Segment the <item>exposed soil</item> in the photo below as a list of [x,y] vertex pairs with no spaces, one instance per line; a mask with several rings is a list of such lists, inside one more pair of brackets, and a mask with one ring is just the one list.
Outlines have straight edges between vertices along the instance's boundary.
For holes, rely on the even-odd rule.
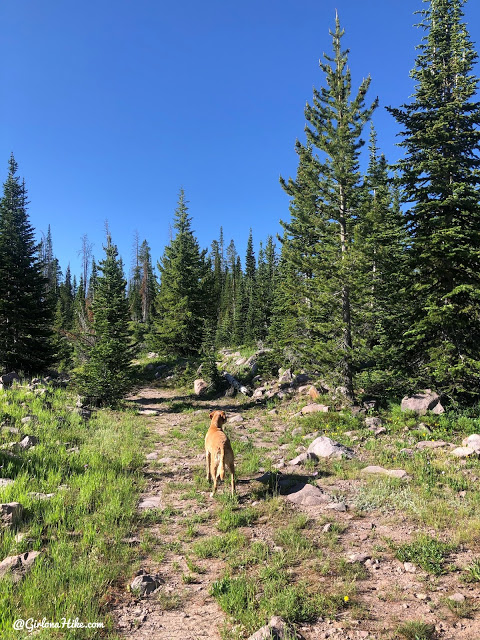
[[[198,560],[191,551],[191,544],[203,536],[220,535],[212,518],[196,525],[195,541],[186,536],[185,518],[215,512],[219,503],[205,492],[205,500],[199,501],[193,494],[194,474],[204,469],[203,449],[171,436],[174,429],[182,433],[190,428],[195,421],[205,421],[211,408],[225,409],[231,419],[238,412],[244,417],[244,422],[227,422],[227,427],[240,439],[250,439],[255,447],[265,449],[277,464],[283,454],[277,440],[285,431],[285,421],[268,415],[269,430],[259,428],[267,416],[266,408],[249,404],[243,399],[221,398],[213,402],[180,395],[172,389],[149,386],[130,398],[144,414],[156,441],[145,467],[147,486],[142,499],[153,496],[160,499],[161,508],[169,507],[174,512],[165,523],[139,524],[139,530],[132,533],[132,543],[138,542],[139,566],[143,571],[160,575],[162,586],[152,594],[140,598],[127,591],[133,575],[111,595],[111,611],[117,632],[124,638],[139,640],[196,640],[204,638],[219,640],[226,616],[209,592],[212,583],[223,575],[224,563],[219,560]],[[480,640],[480,615],[477,610],[473,618],[458,618],[444,605],[444,598],[459,591],[474,605],[480,605],[480,591],[477,585],[460,582],[458,570],[433,578],[417,567],[414,573],[408,572],[385,545],[386,538],[398,543],[410,541],[415,530],[411,523],[397,514],[374,512],[359,516],[355,510],[335,513],[324,505],[312,507],[292,507],[292,511],[303,511],[314,521],[341,523],[347,527],[338,539],[338,553],[346,559],[352,554],[363,554],[373,559],[367,565],[368,577],[357,582],[356,608],[347,608],[334,620],[318,620],[311,624],[299,626],[299,630],[306,640],[315,640],[323,638],[353,640],[360,638],[375,640],[395,638],[395,629],[407,619],[435,624],[437,638],[444,640]],[[319,475],[316,483],[330,494],[340,496],[348,505],[360,482]],[[261,540],[273,545],[274,530],[268,520],[261,518],[254,525],[240,529],[251,540]],[[252,487],[264,470],[259,469],[250,476],[237,478],[240,506],[247,506],[257,499],[252,493]],[[461,569],[472,561],[470,552],[460,551],[448,560]],[[190,574],[185,559],[193,559],[204,573],[196,572],[192,583],[181,578]],[[298,473],[298,468],[281,468],[283,475]],[[332,579],[327,576],[318,576],[321,583]],[[157,543],[164,549],[159,558]],[[229,489],[220,485],[219,494]],[[182,411],[189,404],[194,411]],[[152,410],[158,411],[158,415],[147,415]],[[361,444],[356,452],[361,455]],[[142,544],[148,538],[150,545]]]

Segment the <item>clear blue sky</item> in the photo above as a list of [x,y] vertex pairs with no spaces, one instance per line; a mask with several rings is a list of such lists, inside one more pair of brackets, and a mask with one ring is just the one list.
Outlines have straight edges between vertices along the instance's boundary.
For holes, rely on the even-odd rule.
[[[96,259],[102,259],[105,219],[129,270],[134,231],[149,241],[155,263],[169,239],[169,227],[181,185],[185,188],[195,231],[202,247],[208,247],[223,225],[226,243],[233,238],[243,259],[250,226],[256,242],[280,231],[279,218],[288,219],[288,198],[279,185],[278,178],[296,175],[295,138],[303,138],[305,102],[312,99],[312,86],[320,87],[324,79],[317,62],[325,50],[329,54],[336,8],[346,32],[343,42],[350,50],[350,65],[355,86],[370,73],[372,80],[369,99],[379,96],[380,106],[374,116],[381,149],[392,162],[402,153],[395,145],[396,124],[383,108],[387,105],[397,106],[407,101],[414,87],[409,77],[422,31],[413,27],[422,0],[203,0],[82,0],[11,0],[0,3],[0,87],[0,182],[5,180],[9,155],[14,153],[29,191],[30,219],[39,234],[51,225],[54,249],[64,271],[69,261],[74,272],[80,273],[78,252],[83,234],[88,234]],[[480,2],[470,0],[465,10],[472,40],[480,41]]]

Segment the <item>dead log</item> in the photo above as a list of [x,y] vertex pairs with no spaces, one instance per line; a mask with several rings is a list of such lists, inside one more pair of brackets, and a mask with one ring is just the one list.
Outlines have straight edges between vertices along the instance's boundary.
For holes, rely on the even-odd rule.
[[251,394],[250,390],[239,382],[237,379],[227,372],[224,371],[222,374],[223,376],[231,386],[232,386],[238,391],[247,396],[250,396]]

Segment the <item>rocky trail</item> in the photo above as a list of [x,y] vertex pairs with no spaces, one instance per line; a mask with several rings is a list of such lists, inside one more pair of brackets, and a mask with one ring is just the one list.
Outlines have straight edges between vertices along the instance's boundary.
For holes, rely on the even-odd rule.
[[[110,611],[118,636],[134,640],[191,640],[247,637],[222,609],[211,592],[212,585],[233,569],[221,552],[206,557],[197,551],[199,543],[221,537],[226,529],[219,530],[222,509],[227,505],[228,485],[221,484],[216,498],[211,500],[205,481],[203,438],[208,426],[208,411],[221,408],[227,412],[226,430],[235,446],[238,475],[236,514],[255,514],[236,530],[246,537],[248,547],[261,542],[272,554],[282,552],[282,544],[278,539],[278,530],[303,515],[308,523],[304,533],[315,546],[313,556],[289,569],[289,581],[301,581],[328,589],[335,584],[339,593],[353,593],[352,597],[345,596],[345,606],[331,616],[322,616],[295,625],[297,632],[307,640],[393,639],[400,624],[408,620],[429,623],[435,628],[434,637],[443,640],[480,640],[479,585],[461,583],[458,571],[432,576],[413,564],[400,562],[388,546],[410,540],[416,532],[414,524],[400,514],[369,509],[360,512],[355,507],[355,498],[364,481],[339,472],[331,474],[329,465],[289,466],[288,436],[293,424],[288,406],[274,409],[256,405],[243,396],[208,401],[192,396],[183,396],[173,389],[151,386],[128,398],[146,420],[152,435],[152,445],[146,457],[144,471],[146,485],[139,504],[138,528],[129,541],[138,551],[138,572],[110,593]],[[472,613],[466,617],[455,615],[445,602],[452,595],[470,604]],[[458,548],[449,560],[454,566],[465,567],[471,560],[471,550]],[[359,446],[354,448],[359,459],[369,465],[369,459]],[[136,576],[140,591],[129,588]],[[276,483],[272,494],[268,492],[273,477]]]

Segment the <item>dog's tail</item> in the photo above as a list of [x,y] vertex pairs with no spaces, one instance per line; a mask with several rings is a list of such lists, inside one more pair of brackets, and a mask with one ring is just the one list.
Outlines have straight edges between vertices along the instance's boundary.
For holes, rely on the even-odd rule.
[[224,455],[224,449],[222,448],[217,451],[218,469],[217,474],[223,482],[225,474]]

